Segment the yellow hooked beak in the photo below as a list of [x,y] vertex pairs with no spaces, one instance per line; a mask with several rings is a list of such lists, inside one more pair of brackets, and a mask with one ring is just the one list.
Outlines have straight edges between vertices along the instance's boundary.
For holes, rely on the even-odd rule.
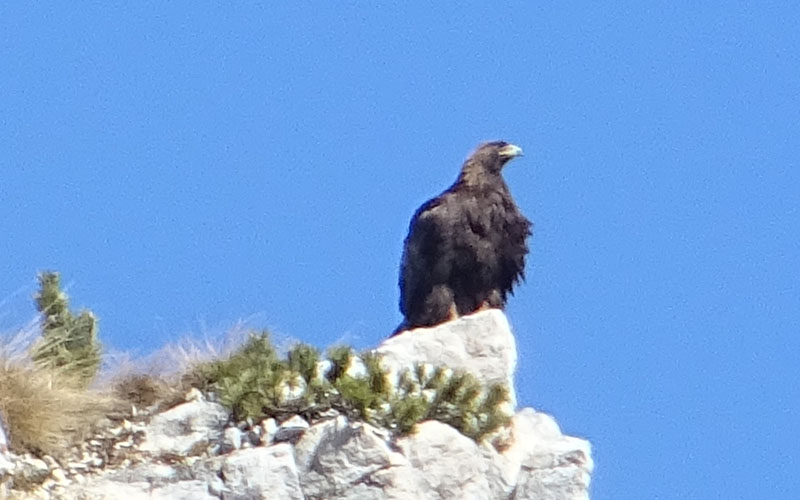
[[512,157],[522,156],[523,152],[521,148],[513,144],[509,144],[500,149],[498,152],[499,156],[514,158]]

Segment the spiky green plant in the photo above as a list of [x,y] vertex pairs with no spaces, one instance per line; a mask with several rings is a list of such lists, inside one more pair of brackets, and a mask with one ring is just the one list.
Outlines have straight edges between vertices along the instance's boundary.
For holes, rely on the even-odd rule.
[[306,344],[298,344],[290,350],[288,354],[288,368],[294,372],[299,373],[307,384],[315,380],[317,377],[319,354],[317,350],[311,346]]
[[266,332],[251,335],[241,348],[225,359],[199,364],[191,376],[198,381],[201,389],[212,390],[218,393],[223,404],[229,407],[237,418],[245,418],[275,412],[281,404],[279,386],[285,378],[287,370],[286,363],[281,361]]
[[[397,386],[391,383],[378,355],[371,353],[355,354],[351,348],[341,345],[328,351],[330,367],[324,376],[318,373],[319,353],[311,346],[300,344],[291,349],[285,359],[279,359],[266,333],[253,336],[237,351],[225,359],[199,365],[195,370],[194,379],[201,381],[202,388],[218,393],[221,402],[230,408],[237,419],[275,417],[279,418],[300,413],[311,419],[327,410],[334,409],[351,418],[356,418],[390,429],[399,434],[411,432],[415,424],[428,419],[440,420],[458,429],[463,433],[477,440],[504,424],[508,418],[502,410],[503,403],[508,400],[508,389],[496,384],[485,389],[471,374],[451,371],[441,367],[429,368],[419,364],[399,374]],[[357,358],[363,366],[363,374],[352,374],[350,368]],[[287,399],[287,387],[296,397]],[[300,388],[303,392],[298,398],[295,391]]]
[[38,277],[40,288],[35,298],[37,308],[42,316],[42,338],[32,347],[31,356],[35,363],[41,367],[60,372],[65,375],[72,376],[79,385],[86,386],[90,383],[96,374],[100,365],[101,345],[97,337],[97,320],[91,311],[82,311],[77,317],[70,312],[67,295],[61,290],[59,273],[53,272],[43,272]]
[[354,355],[352,347],[347,346],[336,346],[328,350],[328,358],[332,366],[325,376],[329,381],[334,382],[343,375],[349,366]]

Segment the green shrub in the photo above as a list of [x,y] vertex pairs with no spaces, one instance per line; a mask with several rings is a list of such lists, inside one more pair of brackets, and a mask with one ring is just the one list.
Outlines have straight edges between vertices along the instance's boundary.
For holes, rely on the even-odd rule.
[[100,365],[101,346],[97,337],[97,322],[95,316],[89,311],[83,311],[76,317],[70,312],[67,295],[61,290],[59,274],[54,272],[43,272],[38,277],[40,288],[35,298],[37,308],[42,316],[42,338],[32,346],[31,357],[38,366],[55,371],[74,378],[79,385],[88,386],[96,374]]
[[[238,350],[225,359],[199,364],[189,376],[201,389],[217,393],[221,403],[230,408],[236,419],[262,419],[268,417],[284,418],[294,414],[302,414],[311,420],[332,409],[351,418],[363,420],[401,434],[410,433],[416,423],[430,419],[436,419],[453,426],[466,435],[478,440],[507,422],[508,417],[502,410],[503,403],[508,402],[509,390],[500,384],[484,387],[471,374],[417,365],[399,375],[396,388],[390,381],[386,370],[382,367],[380,357],[372,353],[356,355],[350,347],[339,346],[328,350],[329,368],[324,376],[318,373],[320,354],[311,346],[300,344],[291,349],[285,359],[279,358],[266,332],[254,335]],[[363,374],[355,375],[348,374],[348,369],[357,358],[363,366]]]
[[286,361],[280,360],[266,333],[261,333],[250,337],[241,348],[226,359],[202,363],[196,368],[193,377],[199,379],[201,389],[214,391],[219,395],[221,403],[230,408],[236,417],[241,419],[266,414],[280,414],[282,410],[281,390],[291,372]]

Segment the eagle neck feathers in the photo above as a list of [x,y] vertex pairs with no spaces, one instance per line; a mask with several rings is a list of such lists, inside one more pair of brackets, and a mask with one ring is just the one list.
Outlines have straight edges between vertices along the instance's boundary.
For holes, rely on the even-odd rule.
[[499,191],[505,193],[509,193],[508,188],[499,171],[494,171],[487,168],[483,165],[469,160],[464,166],[453,188],[457,189],[461,189],[469,191],[482,192]]

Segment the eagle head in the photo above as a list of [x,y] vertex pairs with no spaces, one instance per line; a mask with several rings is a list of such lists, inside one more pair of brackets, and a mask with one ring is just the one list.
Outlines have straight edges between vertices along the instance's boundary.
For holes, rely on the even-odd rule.
[[505,164],[514,158],[522,155],[523,151],[519,146],[503,141],[494,141],[481,144],[468,159],[465,163],[465,170],[478,170],[492,174],[499,174]]

